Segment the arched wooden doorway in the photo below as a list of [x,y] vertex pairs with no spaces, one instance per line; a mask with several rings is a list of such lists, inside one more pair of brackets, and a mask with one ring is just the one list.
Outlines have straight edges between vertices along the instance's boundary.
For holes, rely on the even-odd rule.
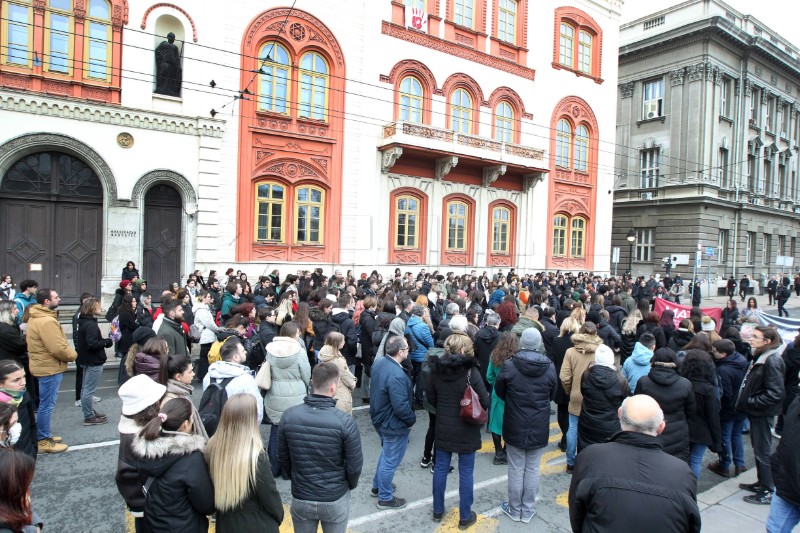
[[103,188],[95,172],[82,159],[57,151],[41,151],[24,156],[11,165],[3,177],[0,190],[0,272],[11,274],[17,284],[24,279],[35,279],[41,288],[50,288],[58,292],[64,304],[78,304],[81,292],[100,293],[103,217]]
[[177,282],[183,287],[185,280],[181,280],[180,263],[181,254],[182,216],[183,206],[182,199],[178,191],[169,185],[157,184],[148,190],[145,196],[143,265],[140,271],[148,283],[148,290],[153,296],[154,301],[159,301],[162,291],[167,290],[172,282]]

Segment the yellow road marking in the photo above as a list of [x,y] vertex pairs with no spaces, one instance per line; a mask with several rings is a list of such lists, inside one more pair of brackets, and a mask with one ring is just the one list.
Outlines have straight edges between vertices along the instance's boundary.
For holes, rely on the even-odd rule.
[[552,465],[548,463],[558,457],[565,454],[558,449],[543,453],[540,465],[540,475],[549,475],[564,472],[565,466],[564,464]]
[[568,501],[569,491],[566,491],[561,493],[556,496],[556,504],[562,507],[567,508],[568,508]]
[[[495,518],[491,518],[477,513],[477,522],[465,531],[473,533],[489,533],[497,531],[499,521]],[[446,512],[442,522],[434,531],[436,533],[446,533],[458,531],[459,513],[458,509],[454,508]]]

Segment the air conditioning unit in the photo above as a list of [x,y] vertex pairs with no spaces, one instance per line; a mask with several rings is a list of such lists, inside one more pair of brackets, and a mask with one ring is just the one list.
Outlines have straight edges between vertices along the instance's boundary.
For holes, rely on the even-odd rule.
[[652,119],[660,117],[659,109],[661,101],[659,100],[653,100],[645,103],[644,115],[646,119]]
[[641,193],[640,198],[644,200],[652,200],[654,196],[653,192],[643,192],[645,193]]

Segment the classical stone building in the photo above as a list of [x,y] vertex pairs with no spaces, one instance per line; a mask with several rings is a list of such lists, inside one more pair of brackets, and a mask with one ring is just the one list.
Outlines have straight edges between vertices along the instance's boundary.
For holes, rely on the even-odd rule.
[[[690,264],[673,267],[684,275],[691,274],[698,241],[703,249],[702,278],[707,276],[710,261],[711,277],[748,274],[757,277],[791,269],[776,265],[779,256],[796,258],[800,207],[798,146],[800,142],[800,54],[797,47],[752,17],[740,13],[718,0],[698,0],[684,3],[621,26],[620,34],[616,164],[618,171],[614,191],[613,246],[621,247],[620,270],[626,270],[631,259],[634,275],[663,271],[662,258],[690,254]],[[706,256],[706,248],[713,248],[713,257]],[[630,248],[628,236],[636,237]]]

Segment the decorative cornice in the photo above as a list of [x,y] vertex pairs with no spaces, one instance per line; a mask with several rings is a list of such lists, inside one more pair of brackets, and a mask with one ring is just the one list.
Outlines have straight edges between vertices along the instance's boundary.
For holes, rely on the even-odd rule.
[[635,85],[634,82],[627,82],[619,85],[620,90],[622,98],[629,98],[633,96],[634,89]]
[[190,15],[183,9],[173,4],[167,3],[157,3],[147,9],[143,16],[140,27],[143,31],[146,28],[147,20],[151,12],[158,8],[167,7],[175,10],[184,15],[188,20],[191,26],[193,35],[193,41],[198,42],[197,30],[195,23]]
[[445,176],[458,164],[458,157],[452,156],[447,156],[436,160],[435,179],[441,182]]
[[0,96],[0,111],[10,111],[76,120],[134,128],[197,136],[204,136],[221,138],[224,133],[224,121],[208,119],[183,117],[127,108],[102,105],[36,95],[1,91]]
[[395,164],[398,158],[402,155],[403,151],[402,147],[393,147],[382,151],[381,168],[382,174],[387,174],[389,171]]

